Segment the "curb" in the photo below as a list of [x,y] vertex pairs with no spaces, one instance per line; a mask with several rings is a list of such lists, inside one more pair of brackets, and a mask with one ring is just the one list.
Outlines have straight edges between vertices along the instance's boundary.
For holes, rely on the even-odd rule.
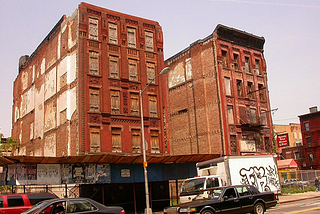
[[316,196],[312,196],[308,197],[298,198],[290,200],[280,202],[279,200],[278,203],[278,204],[282,204],[292,202],[304,200],[314,198],[319,198],[320,196],[320,195]]

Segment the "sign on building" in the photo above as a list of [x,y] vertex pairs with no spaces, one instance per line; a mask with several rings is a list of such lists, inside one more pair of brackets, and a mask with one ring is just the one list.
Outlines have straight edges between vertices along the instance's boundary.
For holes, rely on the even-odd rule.
[[289,142],[288,133],[284,133],[286,134],[278,134],[277,136],[277,140],[278,146],[279,148],[289,146]]

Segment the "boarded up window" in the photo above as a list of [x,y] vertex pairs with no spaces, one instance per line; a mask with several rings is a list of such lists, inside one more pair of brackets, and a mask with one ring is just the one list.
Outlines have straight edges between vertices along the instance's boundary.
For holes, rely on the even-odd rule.
[[110,56],[109,59],[109,65],[110,77],[119,78],[119,59],[118,57]]
[[133,93],[130,94],[131,110],[131,115],[133,115],[138,116],[139,114],[139,94]]
[[258,75],[262,74],[260,72],[260,60],[259,59],[255,59],[255,70],[257,75]]
[[94,52],[90,52],[89,55],[89,73],[95,75],[99,75],[99,54]]
[[233,155],[237,155],[237,147],[236,136],[235,135],[231,135],[230,138],[231,153]]
[[135,60],[130,60],[128,61],[129,65],[128,63],[129,71],[129,80],[132,81],[138,81],[138,76],[137,61]]
[[265,101],[265,93],[264,86],[262,84],[258,84],[259,96],[259,97],[261,101]]
[[251,118],[251,123],[257,123],[256,109],[250,109],[251,116],[250,120]]
[[136,46],[136,29],[134,28],[128,28],[127,33],[127,37],[128,47],[132,47],[135,48]]
[[60,77],[60,88],[64,87],[67,83],[67,72],[65,73],[61,76]]
[[242,81],[241,80],[237,80],[237,93],[238,97],[243,97],[243,88]]
[[99,40],[98,39],[98,20],[96,19],[89,18],[89,39]]
[[149,116],[151,117],[155,117],[159,116],[157,114],[157,97],[153,95],[149,95]]
[[151,130],[150,133],[150,139],[151,149],[151,153],[160,153],[159,146],[159,134],[157,130]]
[[109,23],[109,43],[116,44],[118,44],[118,36],[117,29],[117,25],[113,23]]
[[153,36],[153,32],[151,32],[145,31],[145,43],[146,51],[148,51],[153,52],[154,50],[154,45]]
[[155,83],[155,64],[151,63],[147,63],[147,79],[148,83]]
[[233,54],[234,62],[234,69],[238,71],[239,69],[240,71],[239,60],[239,55],[235,53]]
[[228,120],[229,124],[234,124],[233,110],[233,106],[228,106],[230,105],[227,106]]
[[89,109],[90,111],[99,112],[100,110],[100,102],[99,89],[89,89]]
[[122,152],[122,147],[121,132],[121,128],[117,128],[113,127],[111,131],[112,133],[112,152]]
[[100,128],[90,128],[90,152],[98,152],[102,151],[100,149]]
[[231,96],[231,82],[229,77],[225,77],[224,79],[225,87],[225,92],[227,96]]
[[132,152],[135,153],[141,153],[141,134],[140,136],[141,132],[140,129],[133,129],[131,130],[132,134]]
[[245,59],[245,70],[247,73],[251,73],[250,66],[250,61],[249,57],[246,56]]
[[111,95],[111,113],[114,114],[120,114],[120,92],[118,91],[110,91]]
[[222,63],[223,67],[228,67],[228,59],[227,52],[228,51],[222,50]]
[[255,97],[254,95],[255,91],[254,93],[253,83],[252,82],[248,82],[248,91],[247,89],[248,93],[247,93],[249,98],[252,99],[256,98]]

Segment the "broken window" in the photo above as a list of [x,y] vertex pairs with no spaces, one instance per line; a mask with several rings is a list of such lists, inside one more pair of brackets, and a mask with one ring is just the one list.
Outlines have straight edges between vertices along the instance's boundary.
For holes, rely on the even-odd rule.
[[309,154],[308,157],[309,155],[309,162],[312,167],[314,164],[314,158],[313,154]]
[[132,153],[141,153],[141,133],[140,129],[133,129],[131,130],[132,136]]
[[89,39],[99,40],[98,39],[98,20],[96,19],[89,18]]
[[250,99],[254,99],[256,97],[254,95],[255,91],[254,93],[253,83],[251,82],[246,83],[248,84],[248,91],[247,89],[248,93],[247,91],[248,96]]
[[265,92],[263,84],[258,84],[259,95],[260,101],[265,101]]
[[131,115],[138,116],[139,116],[139,94],[135,93],[131,93],[130,95],[131,109]]
[[127,31],[127,37],[128,47],[136,48],[136,29],[134,28],[128,28]]
[[228,121],[229,124],[234,124],[233,110],[233,106],[228,105],[227,107]]
[[119,78],[119,58],[114,56],[110,56],[109,59],[109,67],[110,77],[117,78]]
[[151,117],[155,117],[159,116],[157,114],[157,97],[153,95],[149,95],[149,116]]
[[248,56],[246,56],[245,59],[245,72],[247,73],[251,73],[250,66],[250,60]]
[[95,52],[90,52],[89,55],[89,73],[95,75],[99,75],[99,54]]
[[153,83],[154,85],[155,81],[155,64],[153,63],[147,63],[147,79],[148,83]]
[[111,114],[120,114],[120,92],[118,91],[112,90],[110,91],[111,95]]
[[151,149],[151,153],[158,153],[160,152],[159,147],[159,134],[157,130],[151,130],[150,133],[150,139]]
[[225,92],[227,96],[231,96],[231,82],[229,77],[225,77],[224,79],[225,87]]
[[95,112],[99,112],[100,110],[100,104],[99,89],[95,89],[91,88],[90,90],[89,88],[89,110]]
[[117,28],[117,24],[111,23],[108,24],[109,28],[109,43],[116,44],[118,44],[118,37]]
[[233,54],[234,62],[234,69],[238,71],[239,69],[240,71],[239,60],[239,54],[235,53]]
[[236,136],[234,135],[230,135],[230,143],[231,151],[231,155],[237,155],[237,147]]
[[250,109],[251,116],[250,120],[251,118],[251,123],[255,123],[253,124],[257,123],[256,109]]
[[223,67],[228,67],[228,61],[227,52],[228,51],[222,50],[222,63]]
[[241,80],[237,80],[237,93],[238,97],[243,97],[243,90],[242,81]]
[[148,51],[153,52],[154,50],[154,45],[153,36],[153,32],[145,31],[145,45],[146,51]]
[[121,132],[121,128],[112,127],[111,129],[112,139],[112,152],[122,152],[122,145]]
[[100,128],[96,127],[91,127],[90,130],[90,152],[98,152],[102,151],[100,149]]
[[260,60],[259,59],[255,59],[255,71],[257,75],[258,75],[262,74],[260,72]]
[[129,80],[132,81],[138,81],[138,69],[137,60],[128,60],[129,74]]

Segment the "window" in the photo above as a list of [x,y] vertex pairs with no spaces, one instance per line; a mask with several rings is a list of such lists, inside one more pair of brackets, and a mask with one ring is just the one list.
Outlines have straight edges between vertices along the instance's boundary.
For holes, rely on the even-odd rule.
[[155,64],[153,63],[147,63],[147,82],[150,83],[155,83]]
[[100,110],[100,104],[99,89],[91,89],[93,88],[89,89],[89,109],[90,111],[99,112]]
[[153,52],[154,50],[153,34],[153,32],[145,31],[145,43],[146,51],[148,51]]
[[307,147],[311,147],[312,146],[311,137],[307,137],[306,139],[307,143]]
[[301,158],[300,153],[299,151],[295,151],[294,154],[294,159],[300,159]]
[[141,132],[140,129],[133,129],[131,130],[132,134],[132,152],[135,153],[141,153],[141,134],[140,136]]
[[261,121],[262,126],[263,125],[267,125],[267,113],[264,109],[263,111],[262,109],[260,117]]
[[117,25],[113,23],[109,23],[109,43],[116,44],[118,44],[118,36],[117,29]]
[[265,90],[263,89],[265,89],[263,85],[262,84],[258,84],[259,97],[261,101],[265,101]]
[[127,31],[127,37],[128,47],[136,48],[136,29],[134,28],[128,28]]
[[24,206],[24,202],[22,196],[8,196],[7,199],[8,207],[11,207]]
[[237,93],[238,97],[243,97],[243,90],[242,81],[241,80],[237,80]]
[[251,116],[250,120],[251,118],[251,123],[257,123],[256,110],[257,109],[250,109]]
[[245,186],[241,187],[238,187],[236,188],[241,198],[241,196],[247,196],[252,194],[250,193],[249,189]]
[[128,60],[129,72],[129,80],[132,81],[138,81],[138,70],[137,61],[135,60]]
[[228,123],[230,124],[234,124],[233,110],[233,106],[228,105],[227,107],[228,119]]
[[310,131],[309,126],[309,122],[305,122],[304,125],[305,127],[305,131],[308,132]]
[[224,79],[225,87],[225,92],[227,96],[231,96],[231,82],[229,77],[225,77]]
[[231,153],[233,155],[237,155],[237,147],[236,136],[234,135],[230,135],[230,139]]
[[236,193],[233,187],[232,188],[228,188],[225,192],[223,198],[226,197],[229,199],[232,198],[236,198]]
[[255,59],[255,70],[257,75],[258,75],[262,74],[260,72],[260,60],[259,59]]
[[0,197],[0,208],[2,208],[4,206],[3,201],[3,197]]
[[228,51],[222,50],[222,63],[223,67],[228,67],[228,59],[227,52]]
[[153,95],[149,95],[149,116],[151,117],[155,117],[159,116],[157,114],[157,97]]
[[239,62],[239,55],[236,53],[233,54],[234,62],[234,69],[236,70],[240,70],[239,67],[240,69]]
[[117,78],[119,78],[119,59],[118,57],[110,56],[109,59],[109,67],[110,77]]
[[99,40],[98,39],[98,20],[96,19],[89,18],[89,39]]
[[131,115],[139,116],[139,94],[135,93],[131,93],[130,95],[130,99]]
[[112,127],[112,131],[111,129],[112,135],[112,152],[122,152],[122,146],[121,148],[122,143],[121,136],[121,128],[118,128]]
[[90,52],[89,55],[89,73],[95,75],[99,75],[99,54],[94,52]]
[[157,130],[151,130],[150,133],[150,139],[151,149],[151,153],[157,153],[161,152],[159,150],[159,135]]
[[110,91],[111,95],[111,113],[114,114],[120,114],[120,92],[118,91],[112,91],[114,90]]
[[219,186],[219,179],[217,178],[212,177],[214,178],[208,178],[206,181],[206,188],[220,187]]
[[309,158],[309,162],[312,167],[314,164],[314,159],[313,154],[309,154],[308,156]]
[[100,152],[100,128],[90,128],[90,152]]
[[93,205],[87,201],[85,200],[70,200],[69,203],[68,209],[68,213],[73,213],[84,212],[97,210],[97,208]]
[[247,92],[249,99],[254,99],[254,93],[253,88],[254,90],[253,86],[253,83],[251,82],[246,83],[248,84],[248,90],[247,91],[249,92]]
[[251,73],[250,66],[250,61],[248,56],[246,56],[245,59],[245,72],[247,73]]

